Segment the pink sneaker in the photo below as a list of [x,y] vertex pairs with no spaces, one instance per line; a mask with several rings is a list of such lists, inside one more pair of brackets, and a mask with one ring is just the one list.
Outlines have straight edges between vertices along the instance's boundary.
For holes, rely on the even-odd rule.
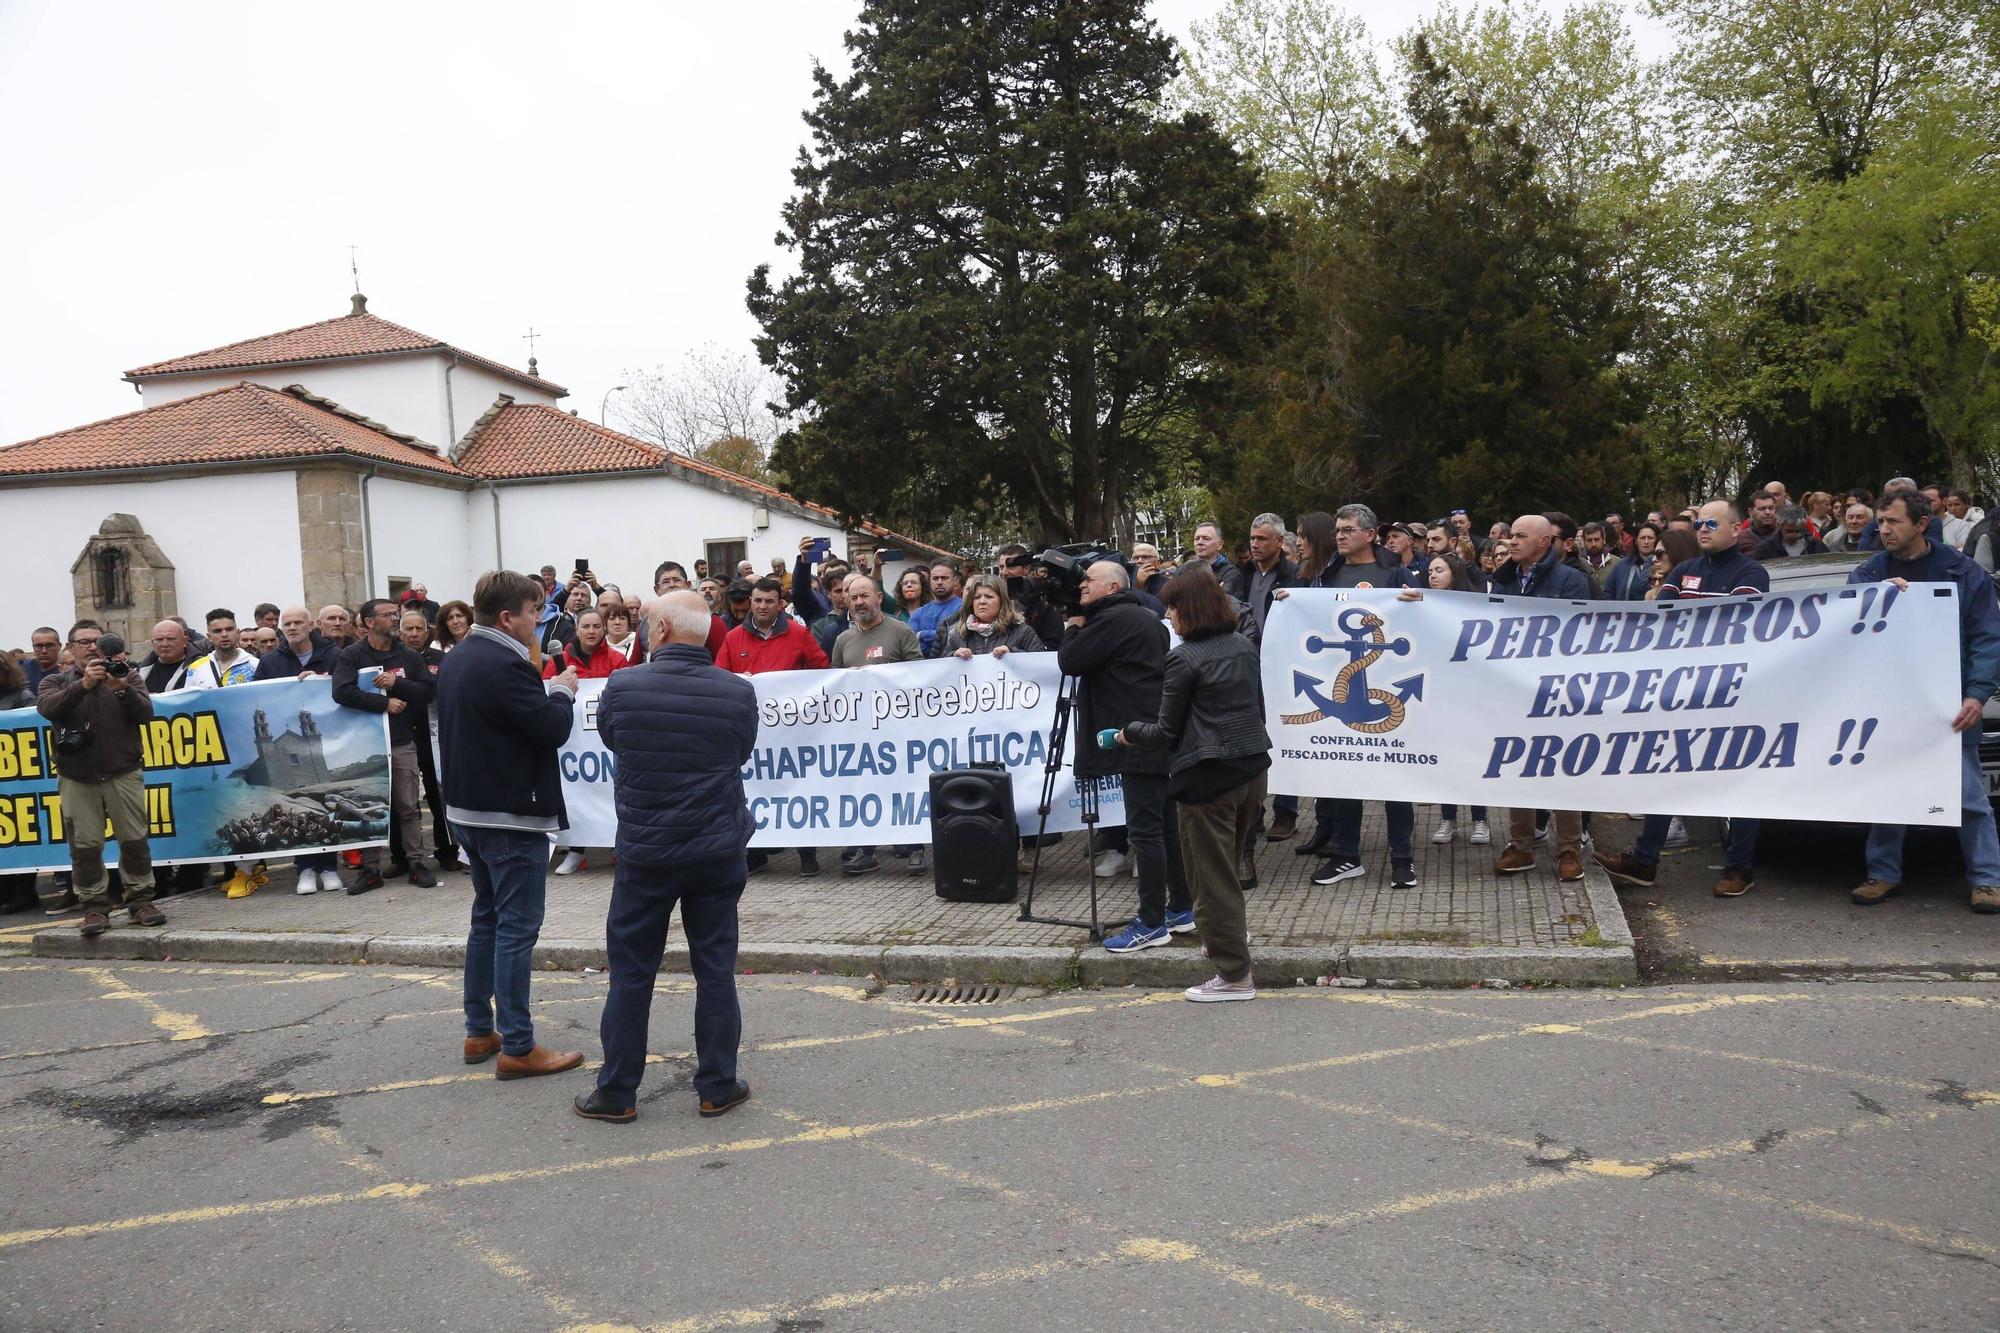
[[1253,977],[1247,977],[1237,982],[1226,982],[1218,975],[1198,986],[1187,989],[1183,994],[1187,1000],[1197,1002],[1216,1002],[1255,999],[1256,993]]

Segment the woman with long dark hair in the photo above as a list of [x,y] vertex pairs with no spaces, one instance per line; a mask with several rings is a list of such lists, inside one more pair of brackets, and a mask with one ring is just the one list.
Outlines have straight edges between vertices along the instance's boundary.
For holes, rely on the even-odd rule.
[[1182,641],[1167,654],[1159,717],[1154,721],[1134,721],[1107,735],[1117,745],[1169,747],[1169,791],[1177,804],[1181,853],[1194,903],[1195,923],[1218,975],[1184,993],[1187,999],[1202,1002],[1250,999],[1256,995],[1247,938],[1244,892],[1238,880],[1238,852],[1255,828],[1265,798],[1270,742],[1264,725],[1258,651],[1237,629],[1237,612],[1208,565],[1191,561],[1166,583],[1162,596],[1171,622]]

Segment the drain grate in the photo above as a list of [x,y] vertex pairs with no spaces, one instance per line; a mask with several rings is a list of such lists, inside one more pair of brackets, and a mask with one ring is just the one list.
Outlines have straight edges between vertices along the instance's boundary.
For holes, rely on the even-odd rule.
[[959,1005],[998,1003],[1012,997],[1015,987],[992,984],[914,984],[907,999],[909,1003]]

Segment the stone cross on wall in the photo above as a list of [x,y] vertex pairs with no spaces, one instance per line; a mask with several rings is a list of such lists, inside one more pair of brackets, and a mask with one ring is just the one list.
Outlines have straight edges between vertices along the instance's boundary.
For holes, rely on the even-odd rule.
[[150,638],[153,625],[177,612],[175,566],[132,514],[114,513],[104,520],[71,567],[75,619],[95,619],[106,632],[120,634],[129,644],[142,645]]

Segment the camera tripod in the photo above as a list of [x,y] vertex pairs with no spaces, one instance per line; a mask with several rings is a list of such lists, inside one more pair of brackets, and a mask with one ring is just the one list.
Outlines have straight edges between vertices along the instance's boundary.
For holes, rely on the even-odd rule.
[[1033,914],[1034,891],[1058,776],[1062,773],[1078,678],[1065,674],[1060,680],[1038,811],[1036,844],[1025,894],[1018,917],[1020,921],[1085,929],[1092,941],[1100,941],[1105,935],[1100,922],[1094,840],[1094,831],[1099,818],[1098,779],[1078,776],[1076,780],[1085,839],[1085,861],[1090,879],[1090,915],[1088,921]]

